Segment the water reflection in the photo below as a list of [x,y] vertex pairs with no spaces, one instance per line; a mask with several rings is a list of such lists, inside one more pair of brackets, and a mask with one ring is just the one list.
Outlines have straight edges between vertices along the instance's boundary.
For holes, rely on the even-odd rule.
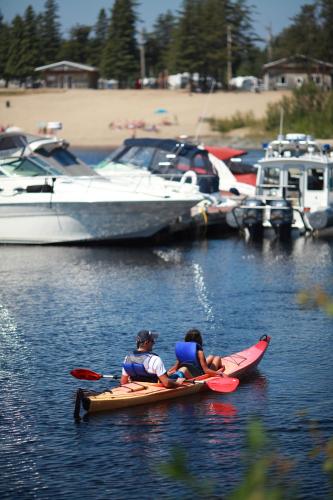
[[224,417],[223,420],[222,418],[223,423],[230,423],[234,421],[238,411],[236,407],[230,403],[214,402],[213,402],[208,405],[208,409],[207,414],[210,415],[216,415]]

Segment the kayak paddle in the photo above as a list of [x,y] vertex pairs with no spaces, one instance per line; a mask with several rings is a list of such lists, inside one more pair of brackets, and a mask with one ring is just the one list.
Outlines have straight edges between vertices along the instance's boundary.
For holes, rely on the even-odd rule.
[[96,372],[87,369],[81,368],[77,368],[72,370],[71,369],[70,374],[74,377],[83,380],[96,381],[101,379],[102,378],[116,379],[120,378],[119,376],[115,375],[108,375],[100,374]]
[[[221,376],[217,376],[202,380],[194,381],[196,383],[206,384],[208,388],[212,390],[217,392],[224,393],[233,392],[237,387],[240,381],[236,378]],[[81,380],[96,381],[102,378],[119,379],[120,377],[116,375],[110,375],[100,374],[96,372],[86,369],[82,368],[77,368],[72,370],[71,370],[70,374],[74,377]]]
[[216,392],[225,393],[231,392],[235,391],[239,384],[239,379],[231,377],[223,376],[217,376],[193,382],[195,383],[202,383],[206,384],[208,388]]

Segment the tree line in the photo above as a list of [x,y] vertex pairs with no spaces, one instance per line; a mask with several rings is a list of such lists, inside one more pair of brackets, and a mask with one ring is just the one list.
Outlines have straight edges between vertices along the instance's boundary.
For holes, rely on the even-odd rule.
[[16,15],[11,23],[5,23],[0,12],[0,77],[7,81],[15,79],[21,83],[37,78],[33,68],[64,60],[95,66],[103,78],[117,80],[121,88],[131,86],[141,76],[156,78],[170,74],[186,72],[199,74],[202,83],[212,78],[224,85],[230,75],[244,75],[249,74],[260,76],[262,65],[266,62],[299,53],[333,63],[333,0],[316,0],[301,7],[299,13],[290,20],[290,24],[280,33],[274,36],[269,28],[267,41],[261,39],[254,30],[255,8],[243,0],[183,0],[180,11],[176,13],[169,10],[158,16],[151,31],[139,30],[140,20],[137,12],[138,0],[116,0],[108,11],[101,9],[94,24],[88,25],[77,24],[71,28],[66,39],[62,34],[57,0],[46,0],[42,12],[36,13],[30,4],[22,15]]

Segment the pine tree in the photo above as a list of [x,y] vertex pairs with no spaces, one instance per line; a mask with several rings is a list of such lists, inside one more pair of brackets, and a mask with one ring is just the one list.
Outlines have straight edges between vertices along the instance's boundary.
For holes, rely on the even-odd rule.
[[36,22],[36,17],[33,8],[29,5],[25,12],[24,19],[24,27],[22,40],[21,45],[21,73],[24,78],[31,77],[34,79],[35,75],[34,70],[41,62],[40,57],[40,40],[38,36]]
[[202,2],[201,11],[201,23],[200,27],[201,33],[203,57],[203,63],[201,71],[201,75],[205,81],[208,76],[212,77],[216,80],[222,82],[225,80],[227,64],[227,29],[229,9],[229,0],[206,0]]
[[318,21],[318,8],[316,4],[302,5],[299,13],[293,17],[291,25],[284,29],[276,38],[273,44],[273,49],[274,59],[295,55],[296,53],[311,57],[319,57],[322,44],[318,42],[322,36]]
[[107,42],[103,52],[101,68],[104,77],[116,79],[120,88],[127,86],[137,78],[139,74],[139,58],[135,29],[137,18],[135,11],[136,4],[135,0],[116,0],[112,10]]
[[10,29],[10,41],[7,60],[5,68],[5,73],[8,77],[8,79],[18,79],[21,85],[23,81],[25,76],[22,55],[22,42],[24,35],[24,22],[21,16],[16,15],[13,20]]
[[85,64],[90,63],[90,42],[89,37],[91,30],[90,26],[81,25],[77,24],[77,25],[70,29],[70,38],[62,43],[61,47],[59,50],[58,55],[60,60],[67,60],[79,63]]
[[183,0],[183,4],[177,28],[175,29],[173,42],[170,46],[168,57],[169,64],[171,67],[171,71],[180,72],[189,72],[191,75],[196,72],[200,72],[202,61],[201,56],[202,52],[201,35],[199,28],[200,24],[200,0]]
[[229,7],[228,22],[231,30],[232,46],[232,63],[233,75],[242,74],[240,75],[253,74],[258,74],[259,69],[258,64],[256,67],[257,57],[261,63],[261,54],[255,42],[262,41],[255,33],[253,29],[253,22],[252,18],[253,12],[253,7],[247,5],[247,0],[237,0]]
[[107,39],[108,33],[108,18],[105,9],[101,9],[98,16],[97,21],[94,27],[94,32],[95,36],[91,39],[91,44],[90,63],[95,66],[99,67],[101,63],[102,55]]
[[3,17],[0,11],[0,78],[4,78],[7,87],[8,83],[8,77],[5,70],[9,52],[10,40],[10,29],[7,24],[3,22]]
[[322,41],[320,49],[320,57],[328,62],[333,63],[333,4],[332,0],[319,0],[320,14]]
[[58,10],[58,6],[55,0],[46,0],[42,17],[41,29],[40,34],[42,42],[42,58],[44,64],[49,64],[57,62],[58,54],[61,43],[60,25],[59,21]]

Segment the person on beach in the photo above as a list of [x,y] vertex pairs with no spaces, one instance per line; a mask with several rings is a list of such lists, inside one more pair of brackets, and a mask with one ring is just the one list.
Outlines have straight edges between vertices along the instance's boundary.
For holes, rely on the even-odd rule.
[[161,358],[156,354],[152,352],[153,346],[159,334],[147,330],[143,330],[138,333],[136,338],[137,348],[130,354],[126,356],[123,363],[122,374],[120,383],[123,385],[131,381],[154,382],[161,382],[164,387],[169,388],[176,387],[184,381],[184,374],[172,381],[167,375],[167,371]]
[[186,333],[184,341],[176,343],[176,350],[177,362],[168,371],[169,378],[176,378],[183,376],[186,378],[190,378],[206,374],[213,376],[216,375],[221,375],[225,369],[222,363],[222,358],[219,356],[209,355],[206,359],[203,349],[203,343],[201,333],[198,329],[191,329]]

